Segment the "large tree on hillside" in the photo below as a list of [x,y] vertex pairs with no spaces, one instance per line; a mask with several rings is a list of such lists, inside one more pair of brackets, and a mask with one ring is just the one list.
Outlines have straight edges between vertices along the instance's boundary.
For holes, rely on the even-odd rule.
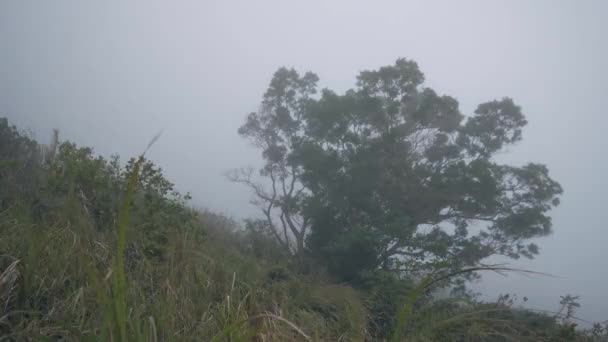
[[432,263],[449,261],[454,268],[474,264],[491,255],[533,258],[539,248],[528,240],[551,233],[551,222],[548,211],[559,203],[560,185],[549,177],[547,167],[533,163],[518,167],[496,163],[494,156],[521,139],[521,130],[527,123],[519,107],[509,98],[483,103],[469,116],[461,114],[456,98],[442,95],[423,85],[424,77],[415,62],[400,58],[394,65],[359,73],[356,87],[341,95],[326,89],[315,99],[317,77],[310,73],[300,76],[296,71],[281,68],[275,74],[259,111],[250,114],[239,132],[261,149],[266,164],[259,174],[269,179],[270,191],[264,191],[262,186],[247,177],[247,183],[255,189],[260,204],[266,204],[268,225],[273,229],[271,210],[276,208],[278,217],[296,238],[298,249],[308,248],[336,274],[348,279],[363,270],[379,268],[413,271]]

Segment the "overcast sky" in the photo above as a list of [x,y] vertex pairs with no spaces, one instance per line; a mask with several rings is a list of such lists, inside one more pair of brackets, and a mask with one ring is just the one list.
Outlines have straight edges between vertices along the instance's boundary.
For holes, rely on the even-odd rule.
[[551,174],[566,190],[560,207],[553,212],[555,234],[539,241],[542,254],[533,261],[518,261],[512,265],[553,274],[560,278],[510,276],[506,278],[490,275],[476,287],[492,299],[499,293],[514,292],[530,298],[527,306],[556,311],[560,295],[568,293],[582,296],[579,317],[590,320],[608,320],[608,234],[605,221],[608,166],[605,137],[608,126],[605,109],[608,98],[608,1],[487,1],[353,1],[201,1],[44,1],[6,0],[0,1],[0,114],[45,142],[52,128],[60,128],[62,137],[93,148],[102,155],[117,153],[126,158],[140,153],[153,135],[163,128],[165,133],[149,154],[182,191],[191,191],[195,204],[239,218],[257,214],[249,204],[249,192],[224,180],[222,173],[231,168],[259,163],[258,153],[235,133],[247,113],[256,110],[273,72],[281,65],[318,73],[321,85],[341,92],[353,86],[357,72],[393,63],[398,56],[417,60],[430,87],[459,99],[464,113],[470,113],[478,103],[508,95],[521,105],[529,121],[523,141],[502,158],[517,165],[530,161],[548,164]]

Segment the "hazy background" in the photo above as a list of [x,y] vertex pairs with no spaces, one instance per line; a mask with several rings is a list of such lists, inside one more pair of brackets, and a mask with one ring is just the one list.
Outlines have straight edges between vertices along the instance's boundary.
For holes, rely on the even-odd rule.
[[561,207],[553,212],[555,234],[539,241],[542,253],[535,261],[518,261],[512,265],[557,275],[557,279],[511,275],[507,279],[491,274],[475,287],[494,300],[498,293],[512,292],[529,297],[528,307],[557,310],[560,294],[582,295],[579,317],[590,320],[608,320],[608,234],[605,223],[608,189],[608,163],[606,156],[608,57],[608,1],[350,1],[96,1],[46,1],[4,0],[0,2],[0,114],[45,142],[52,128],[60,128],[62,138],[93,147],[102,155],[118,153],[125,159],[141,152],[152,136],[162,127],[166,131],[149,155],[183,191],[191,191],[195,204],[239,218],[257,214],[248,203],[249,192],[224,180],[222,173],[231,168],[259,163],[258,153],[235,133],[247,113],[256,109],[275,68],[284,65],[317,72],[322,86],[341,91],[353,86],[358,71],[393,63],[398,56],[416,59],[433,89],[460,99],[462,111],[469,114],[479,102],[510,95],[523,108],[530,123],[524,133],[524,141],[503,157],[516,165],[532,160],[548,164],[552,176],[566,188]]

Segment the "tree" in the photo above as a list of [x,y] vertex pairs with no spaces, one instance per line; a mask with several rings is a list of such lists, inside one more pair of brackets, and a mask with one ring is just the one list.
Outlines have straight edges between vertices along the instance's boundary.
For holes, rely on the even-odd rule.
[[266,164],[260,175],[270,178],[270,184],[289,182],[301,186],[296,194],[288,191],[278,200],[262,196],[269,208],[279,207],[282,213],[296,214],[308,225],[299,232],[298,240],[310,231],[305,244],[335,274],[345,279],[351,279],[362,271],[379,268],[411,272],[419,271],[439,262],[457,267],[474,264],[489,256],[499,254],[514,258],[522,256],[531,258],[538,253],[538,247],[528,240],[550,234],[552,224],[547,212],[559,203],[560,185],[550,178],[544,165],[532,163],[520,167],[499,164],[494,157],[508,146],[521,140],[523,128],[527,123],[520,107],[508,98],[480,104],[472,115],[466,116],[460,112],[457,100],[424,86],[424,76],[415,62],[400,58],[394,65],[360,73],[356,87],[340,95],[325,88],[315,100],[317,76],[308,73],[301,77],[294,70],[280,69],[275,74],[259,112],[250,114],[240,133],[254,142],[262,151]]

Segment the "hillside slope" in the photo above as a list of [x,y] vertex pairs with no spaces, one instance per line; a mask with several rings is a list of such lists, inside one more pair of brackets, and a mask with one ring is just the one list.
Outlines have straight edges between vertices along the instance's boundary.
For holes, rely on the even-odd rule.
[[[577,305],[573,298],[566,298],[563,313],[549,315],[519,308],[517,301],[507,295],[495,303],[481,303],[466,295],[439,300],[429,291],[404,275],[400,277],[379,271],[368,274],[356,284],[336,283],[311,259],[304,262],[291,260],[273,240],[256,229],[254,224],[241,225],[222,215],[193,209],[188,204],[189,196],[177,193],[160,168],[144,158],[134,158],[123,164],[117,157],[106,158],[95,155],[92,149],[60,141],[57,132],[50,145],[42,145],[23,134],[4,119],[0,119],[0,341],[378,341],[390,339],[416,341],[606,341],[607,330],[599,325],[592,331],[575,331],[574,310]],[[400,311],[410,315],[399,325]]]

